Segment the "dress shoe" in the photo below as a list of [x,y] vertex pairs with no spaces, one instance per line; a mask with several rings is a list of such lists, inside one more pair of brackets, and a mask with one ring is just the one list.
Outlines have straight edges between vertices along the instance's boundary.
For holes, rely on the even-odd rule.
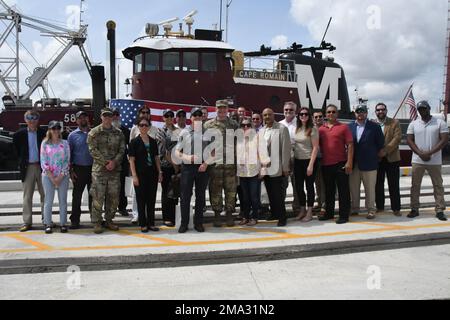
[[280,220],[277,225],[279,226],[277,227],[282,227],[287,226],[287,221],[285,220]]
[[205,232],[205,230],[203,226],[204,225],[199,224],[201,225],[197,225],[193,228],[198,232],[201,233]]
[[221,213],[217,213],[216,211],[215,215],[214,222],[213,224],[214,228],[221,228],[222,226],[222,222]]
[[278,219],[278,218],[272,215],[271,215],[265,220],[268,221],[277,221]]
[[188,230],[188,226],[182,225],[181,227],[180,225],[180,229],[179,227],[178,233],[183,234],[187,232]]
[[23,233],[24,232],[30,231],[32,228],[32,227],[28,225],[25,225],[23,226],[18,230]]
[[149,226],[148,229],[150,231],[154,232],[158,232],[161,230],[157,227],[153,226]]
[[122,217],[129,217],[129,214],[127,210],[120,210],[119,213]]
[[336,222],[336,224],[341,225],[341,224],[345,224],[349,222],[349,220],[345,218],[339,218]]
[[329,216],[325,214],[325,215],[319,217],[319,221],[326,221],[333,220],[334,218],[334,216]]
[[116,225],[112,223],[106,223],[105,226],[105,228],[111,231],[119,231],[119,227]]
[[402,217],[402,213],[399,211],[395,211],[394,210],[393,215],[397,217]]
[[254,219],[251,219],[247,224],[247,226],[252,227],[257,225],[258,221]]
[[68,233],[68,228],[65,226],[61,226],[60,229],[61,233]]
[[80,224],[78,223],[72,223],[70,227],[71,230],[76,230],[80,229]]
[[418,217],[420,215],[418,210],[411,210],[411,212],[406,216],[411,219]]
[[442,212],[438,213],[437,213],[436,217],[441,221],[448,221],[448,220],[444,213]]

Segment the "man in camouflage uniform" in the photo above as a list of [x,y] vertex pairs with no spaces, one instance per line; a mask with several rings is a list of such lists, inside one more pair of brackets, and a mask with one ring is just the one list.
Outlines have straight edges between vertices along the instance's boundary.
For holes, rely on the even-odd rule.
[[[222,146],[221,150],[216,150],[214,165],[210,166],[208,172],[210,179],[209,192],[210,190],[210,202],[215,215],[214,227],[218,228],[222,226],[221,217],[221,213],[224,209],[222,191],[225,190],[225,200],[226,224],[230,227],[234,226],[233,214],[235,211],[237,183],[237,170],[234,151],[232,154],[233,159],[227,159],[226,148],[226,130],[236,130],[240,127],[238,123],[228,117],[228,102],[225,100],[218,100],[216,106],[217,118],[209,121],[205,123],[205,132],[211,129],[220,131],[223,138]],[[234,139],[228,142],[233,144],[233,146],[228,146],[234,148]]]
[[92,181],[91,194],[93,199],[92,208],[92,222],[95,224],[94,231],[97,235],[103,232],[102,221],[103,223],[102,212],[103,206],[105,203],[105,212],[106,228],[113,231],[117,231],[120,229],[112,223],[119,203],[120,187],[120,177],[121,165],[125,150],[125,139],[121,131],[112,125],[113,117],[112,109],[103,109],[101,114],[102,124],[90,131],[87,142],[89,147],[89,150],[94,160],[92,171]]

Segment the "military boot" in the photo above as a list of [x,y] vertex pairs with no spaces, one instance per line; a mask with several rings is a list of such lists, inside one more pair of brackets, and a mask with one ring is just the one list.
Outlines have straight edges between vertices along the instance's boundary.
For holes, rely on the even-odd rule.
[[104,232],[102,224],[98,223],[96,225],[95,223],[94,229],[94,233],[97,234],[102,234]]
[[220,212],[215,212],[215,216],[213,226],[216,228],[220,228],[222,227],[221,214]]
[[226,215],[226,223],[227,227],[234,227],[235,225],[234,216],[233,218],[233,213],[231,212],[227,212]]

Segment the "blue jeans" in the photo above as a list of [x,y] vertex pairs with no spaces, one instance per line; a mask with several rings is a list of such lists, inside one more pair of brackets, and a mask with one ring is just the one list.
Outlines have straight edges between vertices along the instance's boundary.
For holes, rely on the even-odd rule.
[[253,219],[258,220],[258,213],[261,205],[261,201],[260,197],[261,193],[261,181],[258,176],[250,178],[244,178],[240,177],[240,185],[242,192],[243,197],[242,206],[243,214],[242,214],[245,219]]
[[[50,226],[52,222],[52,210],[56,188],[48,176],[43,176],[42,179],[45,194],[44,213],[44,223],[46,226]],[[67,198],[69,186],[69,177],[65,176],[60,185],[58,189],[58,193],[60,220],[60,225],[64,227],[67,223]]]

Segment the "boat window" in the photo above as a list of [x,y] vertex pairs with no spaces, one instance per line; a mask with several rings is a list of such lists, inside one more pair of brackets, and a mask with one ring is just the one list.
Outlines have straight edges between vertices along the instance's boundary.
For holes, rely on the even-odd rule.
[[195,72],[199,71],[199,69],[198,64],[199,66],[198,59],[198,53],[194,52],[184,52],[183,55],[183,71],[190,71]]
[[159,53],[153,52],[149,52],[151,53],[146,53],[145,60],[145,71],[159,71],[160,67],[159,60]]
[[135,73],[139,73],[142,72],[143,62],[143,55],[141,54],[137,55],[135,57],[134,71]]
[[202,71],[211,72],[216,72],[217,70],[217,62],[216,53],[202,53]]
[[180,71],[180,54],[177,52],[166,52],[164,53],[163,54],[163,70],[166,71]]

